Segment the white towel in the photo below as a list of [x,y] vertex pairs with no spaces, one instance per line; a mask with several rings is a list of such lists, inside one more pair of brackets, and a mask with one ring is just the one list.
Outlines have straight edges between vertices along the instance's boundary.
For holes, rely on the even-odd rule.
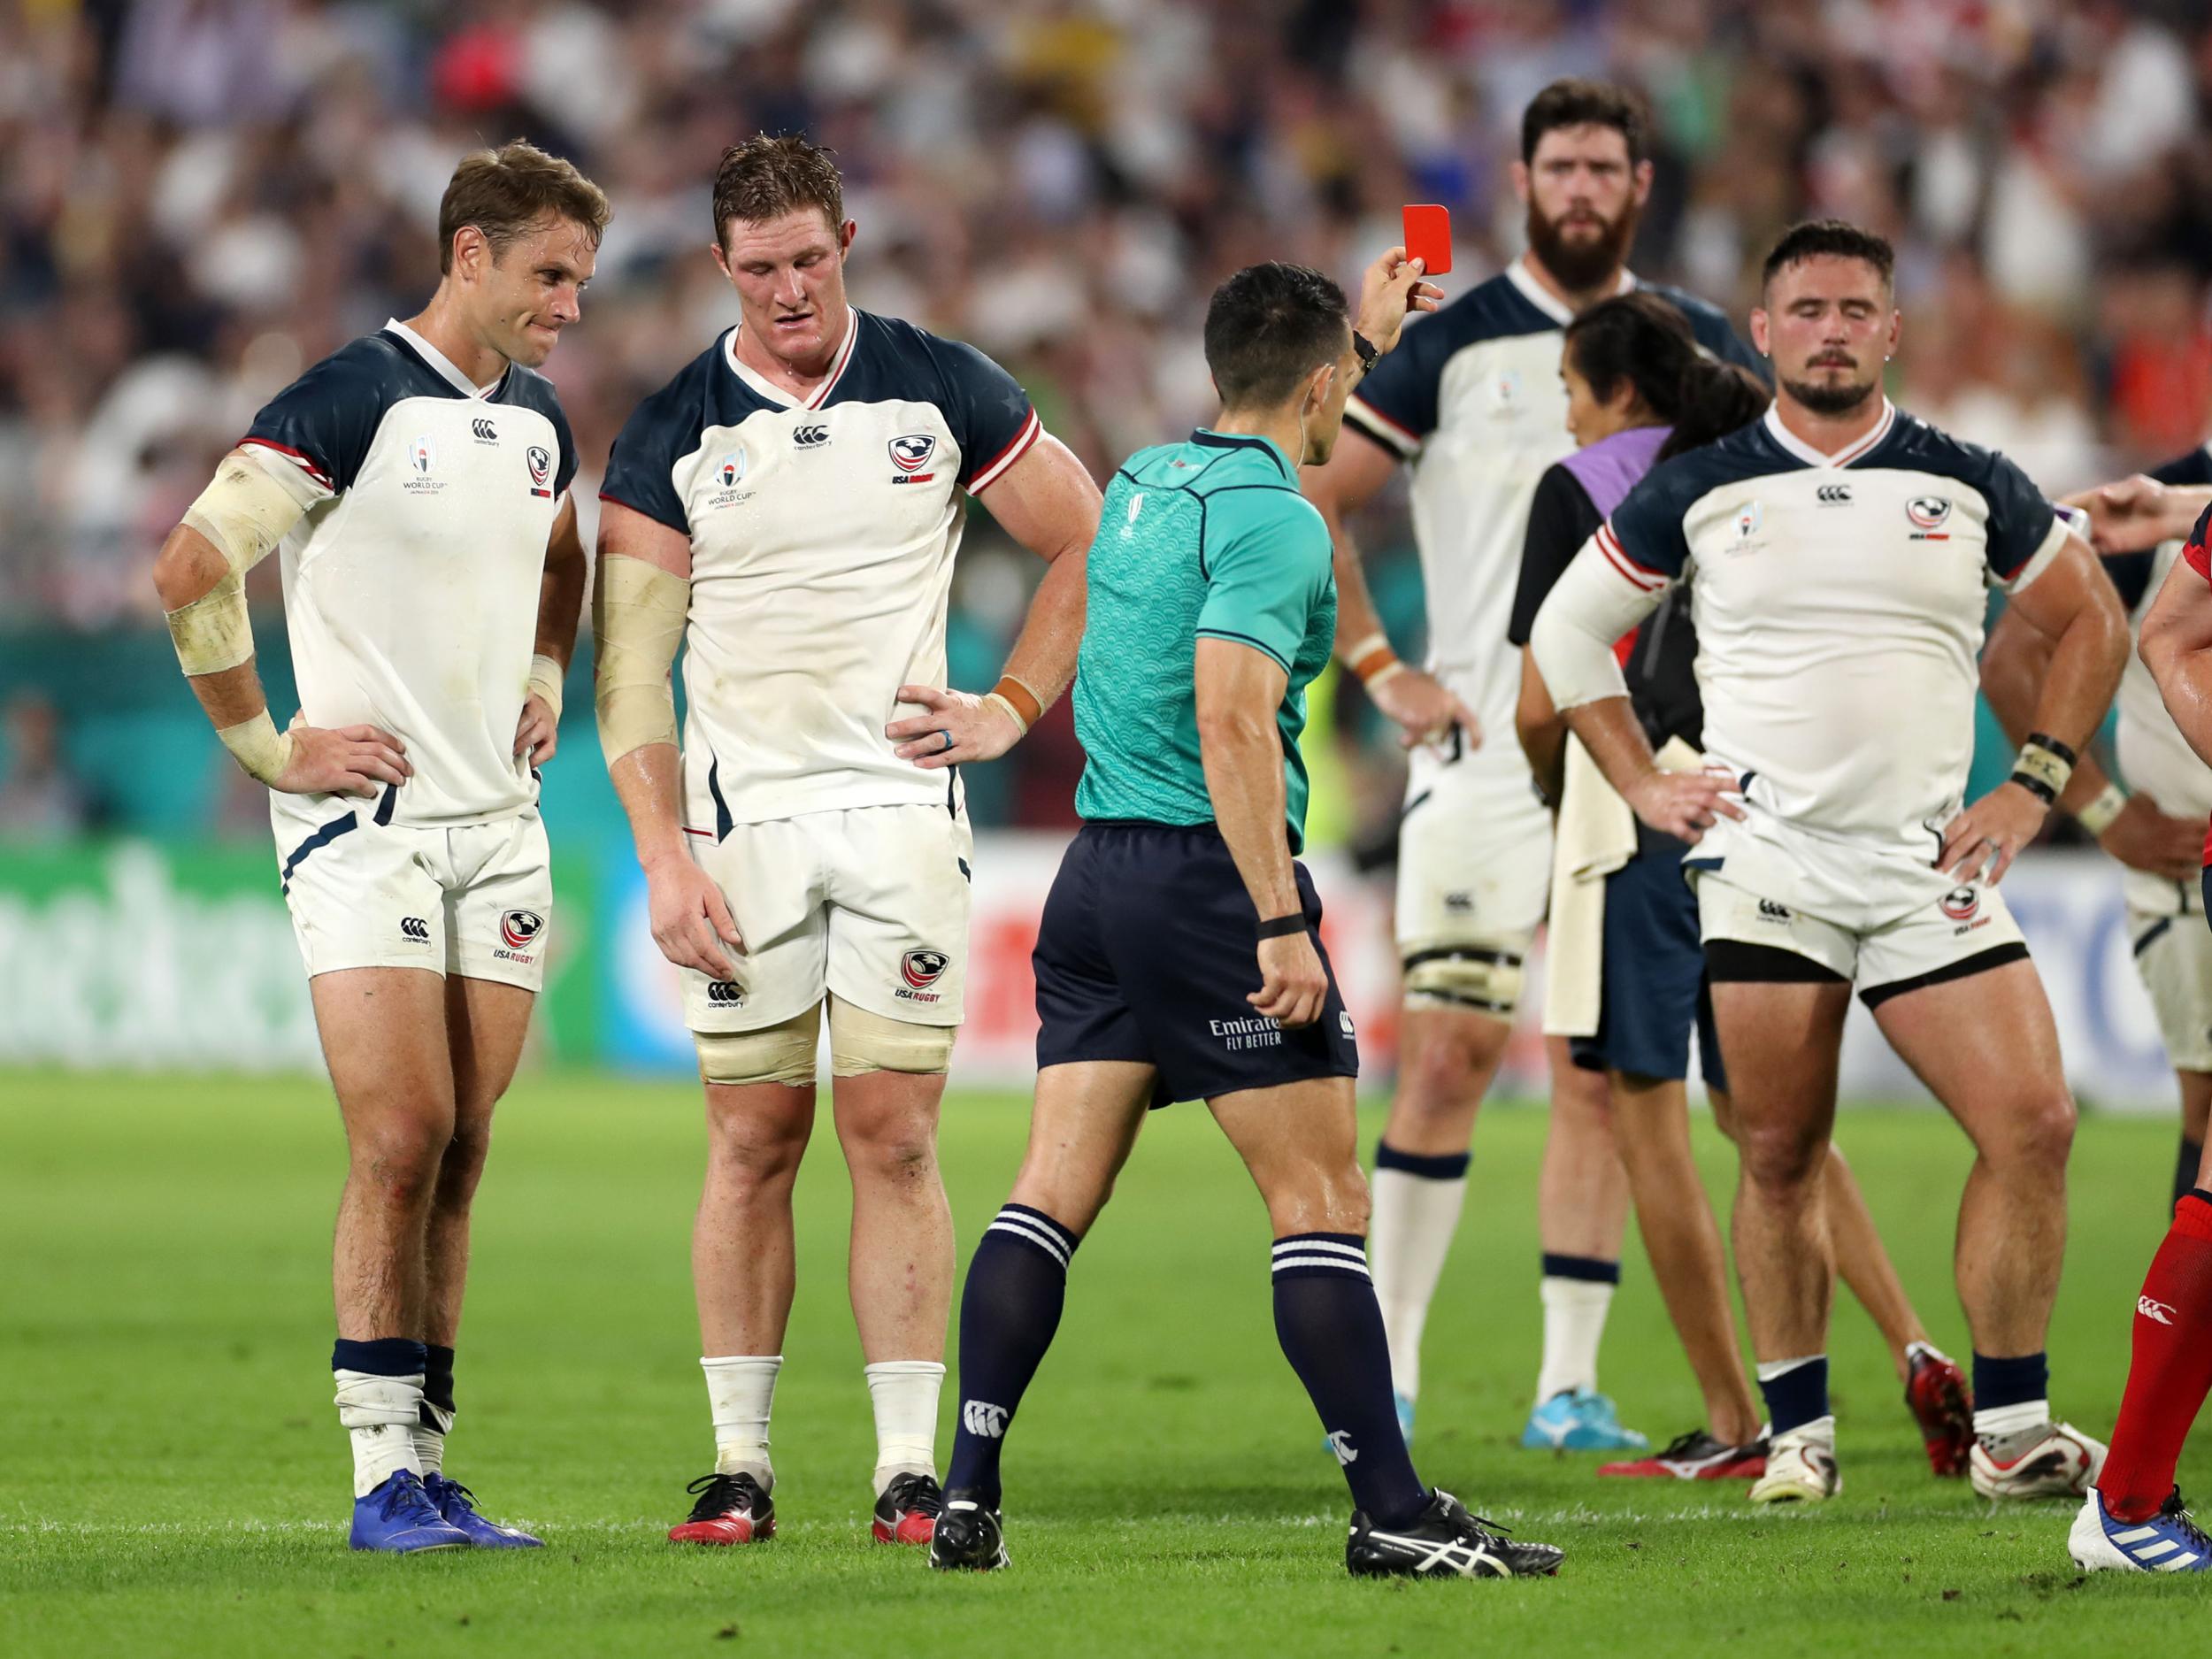
[[[1557,823],[1550,895],[1543,1030],[1548,1035],[1595,1036],[1601,1015],[1605,879],[1633,858],[1639,843],[1634,813],[1622,795],[1609,783],[1578,741],[1569,736],[1565,753],[1563,800]],[[1656,757],[1662,768],[1670,772],[1695,771],[1703,764],[1700,753],[1678,737],[1670,740]]]

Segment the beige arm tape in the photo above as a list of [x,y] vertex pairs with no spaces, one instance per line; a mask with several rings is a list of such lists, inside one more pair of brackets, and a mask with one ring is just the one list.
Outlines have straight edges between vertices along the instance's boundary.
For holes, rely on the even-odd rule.
[[678,741],[670,672],[683,636],[690,596],[690,582],[642,560],[614,554],[603,561],[593,611],[596,641],[595,704],[603,750],[609,765],[640,747]]
[[710,1084],[737,1086],[772,1082],[796,1087],[814,1084],[821,1010],[818,1003],[799,1016],[769,1027],[741,1033],[694,1032],[703,1080]]
[[958,1027],[950,1025],[929,1025],[887,1018],[831,996],[829,1019],[833,1076],[849,1077],[878,1071],[927,1074],[943,1073],[948,1068]]
[[185,512],[181,523],[208,541],[223,557],[228,568],[206,595],[165,615],[180,664],[187,676],[200,676],[234,668],[253,657],[254,646],[243,590],[243,576],[281,541],[316,500],[327,494],[302,474],[296,480],[273,472],[242,449],[226,456],[211,484]]
[[525,695],[540,696],[548,704],[554,722],[557,725],[561,715],[565,672],[560,662],[547,655],[541,653],[533,656]]

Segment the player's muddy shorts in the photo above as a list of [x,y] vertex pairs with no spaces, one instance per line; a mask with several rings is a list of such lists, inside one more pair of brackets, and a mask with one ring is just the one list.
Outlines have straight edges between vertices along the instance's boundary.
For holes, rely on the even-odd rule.
[[741,951],[729,952],[736,978],[718,981],[694,970],[682,970],[687,1028],[695,1032],[738,1033],[780,1024],[822,1002],[826,991],[870,1013],[920,1025],[957,1025],[963,1018],[973,837],[965,816],[941,804],[904,803],[825,810],[732,826],[720,840],[695,828],[686,833],[695,860],[719,886],[744,942]]
[[1897,995],[2029,958],[2026,945],[1999,891],[1975,884],[1954,886],[1929,902],[1879,925],[1855,929],[1816,917],[1730,882],[1722,872],[1705,871],[1695,878],[1701,933],[1710,982],[1843,982],[1856,985],[1862,1001],[1871,1009]]
[[1085,825],[1070,845],[1045,902],[1033,960],[1037,988],[1039,1067],[1095,1061],[1138,1062],[1158,1068],[1154,1106],[1319,1078],[1357,1076],[1355,1033],[1318,932],[1323,910],[1308,871],[1294,866],[1302,910],[1329,983],[1322,1014],[1313,1025],[1286,1032],[1254,1010],[1247,997],[1262,987],[1254,909],[1228,849],[1215,827],[1101,821]]
[[389,791],[373,802],[341,796],[273,794],[271,813],[282,887],[309,977],[357,967],[415,967],[538,990],[542,985],[552,903],[547,837],[535,808],[490,822],[440,828],[389,823]]

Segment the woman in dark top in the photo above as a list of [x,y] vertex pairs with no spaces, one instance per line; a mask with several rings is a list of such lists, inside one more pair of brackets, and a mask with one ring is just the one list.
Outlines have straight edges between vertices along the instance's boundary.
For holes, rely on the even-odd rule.
[[[1705,1400],[1708,1422],[1649,1458],[1602,1466],[1600,1472],[1735,1479],[1763,1473],[1764,1445],[1731,1311],[1721,1238],[1692,1158],[1685,1087],[1692,1025],[1717,1124],[1730,1131],[1725,1076],[1711,1017],[1694,897],[1680,872],[1686,844],[1633,822],[1634,850],[1604,878],[1595,1033],[1570,1039],[1576,1064],[1609,1073],[1616,1130],[1647,1253]],[[1569,395],[1569,428],[1583,448],[1544,473],[1532,503],[1509,637],[1525,647],[1539,607],[1571,560],[1634,485],[1658,462],[1723,436],[1763,414],[1770,394],[1753,375],[1702,354],[1681,314],[1657,296],[1632,292],[1586,310],[1565,331],[1562,373]],[[1830,1162],[1826,1191],[1839,1272],[1885,1333],[1938,1474],[1962,1473],[1971,1426],[1963,1375],[1928,1343],[1839,1152]],[[1655,751],[1672,748],[1671,762],[1694,764],[1702,729],[1688,587],[1678,587],[1621,650],[1632,706]],[[1540,787],[1555,806],[1563,790],[1565,727],[1525,655],[1518,729]],[[1575,856],[1563,833],[1557,857]]]

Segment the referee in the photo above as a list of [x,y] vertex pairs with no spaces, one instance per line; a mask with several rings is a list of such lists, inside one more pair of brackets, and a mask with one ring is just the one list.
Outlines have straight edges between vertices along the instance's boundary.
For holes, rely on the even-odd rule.
[[1058,1325],[1071,1257],[1105,1201],[1148,1107],[1203,1098],[1259,1185],[1272,1222],[1274,1310],[1279,1341],[1317,1408],[1356,1502],[1346,1562],[1354,1573],[1498,1578],[1556,1571],[1561,1551],[1502,1539],[1416,1476],[1394,1416],[1386,1339],[1364,1256],[1369,1195],[1356,1157],[1353,1030],[1317,936],[1322,910],[1309,875],[1296,864],[1309,788],[1300,752],[1306,687],[1330,660],[1337,604],[1328,530],[1298,490],[1298,467],[1329,455],[1349,388],[1395,340],[1409,309],[1432,310],[1440,295],[1395,248],[1365,273],[1356,334],[1340,288],[1316,271],[1272,262],[1238,272],[1211,297],[1203,347],[1224,409],[1215,427],[1131,457],[1109,486],[1087,562],[1088,610],[1073,696],[1078,732],[1089,758],[1076,798],[1084,819],[1045,904],[1034,958],[1041,1028],[1030,1148],[1011,1196],[981,1239],[966,1279],[960,1326],[960,1411],[932,1564],[943,1569],[1004,1567],[999,1458],[1010,1420]]

